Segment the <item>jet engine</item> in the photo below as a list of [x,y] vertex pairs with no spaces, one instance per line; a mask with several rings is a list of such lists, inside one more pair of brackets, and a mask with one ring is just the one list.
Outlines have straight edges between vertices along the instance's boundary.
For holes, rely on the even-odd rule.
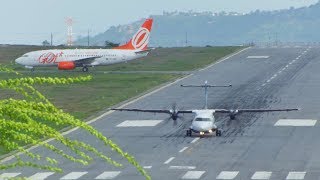
[[76,66],[74,62],[72,61],[67,61],[63,62],[59,62],[58,65],[58,69],[61,70],[71,70],[75,69]]

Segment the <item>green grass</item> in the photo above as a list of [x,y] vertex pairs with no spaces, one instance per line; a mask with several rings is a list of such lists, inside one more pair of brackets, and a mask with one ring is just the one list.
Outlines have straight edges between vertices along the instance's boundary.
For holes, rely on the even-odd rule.
[[[93,78],[91,81],[66,85],[51,85],[49,86],[39,85],[35,87],[58,107],[70,113],[80,119],[84,119],[120,102],[121,102],[138,95],[147,90],[158,85],[175,79],[179,77],[178,75],[168,74],[114,74],[92,73]],[[31,77],[38,76],[53,77],[51,76],[60,77],[72,77],[82,75],[87,75],[89,74],[77,73],[61,73],[63,74],[49,73],[46,74],[42,73],[39,74],[35,73],[25,73]],[[0,91],[1,100],[3,98],[15,97],[20,98],[15,92],[9,91]],[[20,77],[16,75],[3,74],[0,79],[4,79]]]
[[[96,70],[109,71],[188,71],[197,69],[205,66],[212,63],[221,58],[227,55],[243,48],[244,47],[235,47],[231,46],[229,47],[196,47],[174,48],[157,48],[151,51],[148,56],[135,60],[131,61],[127,63],[116,64],[107,66],[98,66],[90,70],[92,71]],[[22,66],[14,64],[14,59],[28,52],[41,49],[48,49],[48,47],[34,46],[15,46],[1,47],[0,45],[0,63],[9,65],[16,70],[27,70]],[[57,68],[43,68],[43,67],[38,69],[43,70],[50,69],[52,70]]]

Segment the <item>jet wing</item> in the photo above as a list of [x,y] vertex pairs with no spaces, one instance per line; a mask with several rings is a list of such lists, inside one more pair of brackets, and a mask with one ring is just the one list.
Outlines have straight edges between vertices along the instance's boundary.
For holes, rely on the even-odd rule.
[[94,62],[96,58],[100,58],[102,56],[93,56],[95,57],[90,57],[77,60],[76,60],[73,62],[77,65],[75,66],[91,65],[92,63],[93,62]]
[[[172,110],[160,109],[125,109],[113,108],[110,110],[120,111],[124,111],[139,112],[157,113],[159,113],[172,114],[173,112]],[[194,113],[190,110],[179,110],[177,111],[175,112],[177,113]]]

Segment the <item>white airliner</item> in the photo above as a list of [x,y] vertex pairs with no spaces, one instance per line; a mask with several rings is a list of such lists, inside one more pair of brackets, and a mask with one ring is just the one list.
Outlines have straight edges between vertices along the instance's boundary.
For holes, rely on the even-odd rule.
[[146,19],[146,20],[137,32],[133,37],[127,44],[111,49],[78,49],[56,50],[46,50],[34,51],[27,53],[20,57],[15,60],[15,62],[24,66],[29,69],[33,70],[34,67],[47,67],[49,66],[58,67],[59,70],[71,70],[77,67],[82,67],[82,72],[87,72],[89,67],[104,65],[108,65],[118,63],[125,62],[146,56],[149,52],[148,46],[153,19]]

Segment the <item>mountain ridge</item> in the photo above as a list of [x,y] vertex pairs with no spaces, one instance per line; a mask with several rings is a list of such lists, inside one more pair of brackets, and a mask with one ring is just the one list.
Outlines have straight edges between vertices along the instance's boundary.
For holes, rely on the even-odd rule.
[[[320,35],[317,30],[320,29],[320,2],[315,4],[306,7],[272,11],[263,11],[257,10],[247,14],[241,14],[234,12],[229,13],[223,12],[218,13],[206,12],[165,12],[161,15],[154,15],[150,16],[154,21],[153,29],[151,33],[150,46],[158,47],[197,46],[201,46],[210,45],[214,46],[225,45],[237,45],[250,43],[293,42],[320,42]],[[90,38],[91,45],[104,45],[104,41],[112,41],[118,43],[124,43],[129,40],[145,19],[142,19],[126,25],[112,26],[106,31]],[[78,39],[77,44],[82,45],[87,45],[87,37]]]

